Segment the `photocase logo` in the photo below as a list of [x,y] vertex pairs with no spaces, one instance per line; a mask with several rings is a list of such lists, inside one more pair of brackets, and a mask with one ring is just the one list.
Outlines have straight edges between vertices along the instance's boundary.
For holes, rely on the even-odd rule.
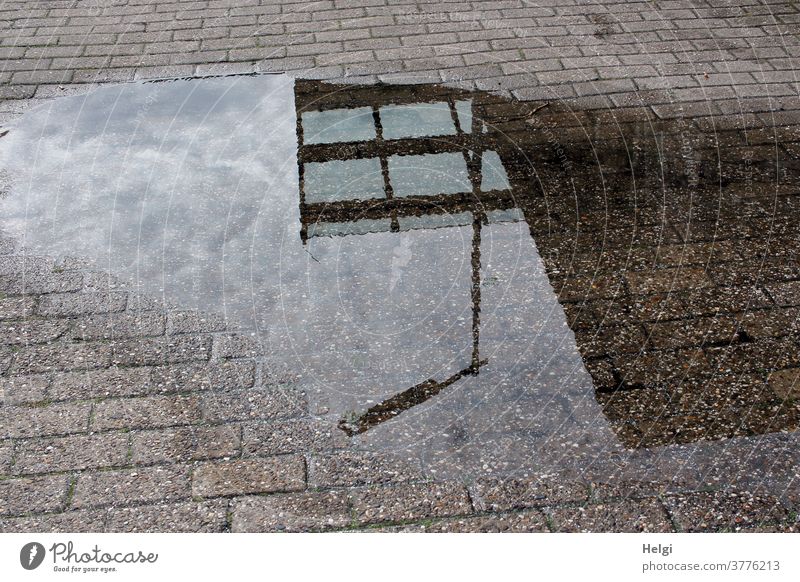
[[45,557],[45,549],[43,545],[37,542],[30,542],[23,546],[20,552],[20,562],[23,568],[27,570],[33,570],[40,566]]

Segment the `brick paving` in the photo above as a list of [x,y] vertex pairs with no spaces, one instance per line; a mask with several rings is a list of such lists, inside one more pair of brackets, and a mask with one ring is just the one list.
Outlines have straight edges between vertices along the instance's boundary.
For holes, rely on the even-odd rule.
[[[54,340],[49,329],[27,334],[24,343],[3,344],[0,353],[11,365],[2,377],[3,405],[0,409],[0,531],[294,531],[367,528],[383,531],[656,531],[760,529],[794,531],[796,515],[787,503],[767,494],[669,490],[644,483],[594,484],[580,480],[537,478],[511,480],[481,480],[471,485],[427,481],[418,466],[401,459],[337,449],[326,426],[315,429],[302,396],[272,379],[262,365],[248,357],[212,357],[215,345],[231,337],[215,327],[184,332],[171,324],[187,315],[179,312],[140,311],[126,303],[119,320],[129,322],[164,314],[167,325],[150,327],[120,325],[113,330],[125,339],[75,338],[92,314],[37,315],[48,293],[24,292],[0,297],[4,331],[23,323],[46,322],[62,324],[60,338]],[[4,290],[20,281],[22,264],[13,253],[0,257]],[[37,257],[33,264],[47,272],[47,280],[90,278],[86,272],[55,269]],[[94,287],[71,292],[79,304],[83,295],[105,294]],[[291,448],[274,435],[305,435]],[[92,299],[89,303],[102,312],[108,304]],[[128,354],[149,354],[154,344],[159,348],[145,359]],[[29,279],[35,287],[42,273]]]
[[[653,152],[655,128],[664,151],[692,153],[667,164],[671,196],[637,200],[592,196],[597,174],[577,176],[585,194],[579,213],[568,205],[526,208],[526,218],[566,312],[606,413],[623,443],[635,447],[787,432],[797,429],[798,327],[797,204],[800,151],[798,76],[800,5],[790,2],[540,2],[536,6],[519,1],[456,3],[366,1],[276,2],[102,2],[93,1],[2,2],[0,17],[0,124],[9,121],[37,100],[90,88],[98,83],[162,77],[287,70],[300,77],[360,83],[442,82],[532,101],[562,101],[536,113],[544,181],[557,190],[567,170],[587,161],[591,145],[602,141],[600,166],[621,169],[603,174],[616,192],[630,192],[631,175],[659,174],[652,155],[625,161],[620,141]],[[566,476],[479,480],[469,484],[428,481],[416,463],[383,455],[347,451],[309,412],[305,398],[272,374],[246,339],[226,330],[217,318],[162,305],[82,266],[22,253],[14,239],[0,239],[0,531],[564,531],[794,531],[798,528],[797,448],[777,437],[762,452],[769,463],[787,463],[788,484],[776,493],[742,479],[651,480],[642,472],[601,483]],[[503,129],[529,135],[528,111],[514,103]],[[678,178],[689,174],[718,185],[687,195]],[[607,244],[591,244],[599,231]]]
[[294,2],[287,0],[223,0],[172,2],[145,0],[51,0],[0,3],[0,98],[46,97],[58,92],[60,85],[251,71],[289,71],[299,76],[326,79],[348,78],[354,82],[454,82],[466,88],[499,90],[523,99],[578,99],[597,108],[628,103],[651,105],[660,117],[738,109],[738,99],[750,102],[746,109],[764,113],[773,109],[764,100],[791,102],[797,94],[798,25],[800,9],[795,3],[770,0],[621,2],[599,1],[586,5],[570,0],[550,0],[533,4],[522,0],[451,2],[391,0],[323,0],[316,2]]

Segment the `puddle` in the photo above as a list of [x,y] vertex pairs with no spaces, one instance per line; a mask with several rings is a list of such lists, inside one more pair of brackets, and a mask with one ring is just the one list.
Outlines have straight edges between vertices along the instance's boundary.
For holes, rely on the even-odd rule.
[[[557,105],[538,110],[487,94],[437,87],[339,86],[278,76],[255,76],[126,85],[53,101],[27,114],[2,141],[2,159],[14,182],[2,203],[2,226],[35,252],[84,257],[145,292],[184,308],[219,313],[232,325],[252,334],[264,347],[267,365],[309,395],[313,411],[343,446],[419,457],[432,476],[461,478],[568,470],[601,477],[617,471],[622,458],[661,463],[655,473],[672,475],[691,460],[720,458],[715,442],[688,449],[680,445],[725,439],[725,451],[755,447],[747,438],[795,430],[799,413],[791,387],[780,397],[769,374],[798,360],[795,336],[763,332],[768,318],[796,322],[791,305],[773,299],[793,273],[767,281],[727,282],[777,247],[768,240],[794,241],[787,188],[797,184],[795,162],[788,160],[777,173],[769,154],[730,167],[719,144],[673,124],[570,113]],[[782,350],[788,363],[779,367],[777,352],[743,354],[757,345]],[[764,243],[759,234],[769,224],[782,229]]]

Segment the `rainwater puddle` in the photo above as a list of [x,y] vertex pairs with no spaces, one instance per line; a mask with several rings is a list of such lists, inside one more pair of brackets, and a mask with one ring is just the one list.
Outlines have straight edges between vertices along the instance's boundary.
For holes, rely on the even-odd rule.
[[[753,160],[748,173],[720,171],[719,159],[700,155],[720,148],[639,120],[625,135],[611,119],[591,123],[554,107],[537,110],[490,95],[432,86],[341,86],[274,76],[214,78],[116,86],[53,101],[27,113],[2,141],[2,162],[14,181],[2,202],[2,228],[23,240],[30,252],[82,257],[146,293],[181,308],[220,314],[232,326],[251,334],[264,347],[266,369],[276,371],[288,389],[306,391],[318,420],[330,428],[340,446],[417,457],[431,476],[471,479],[477,476],[566,471],[603,479],[628,462],[635,475],[671,479],[688,465],[701,474],[726,451],[751,451],[751,437],[795,430],[798,413],[790,386],[782,397],[768,381],[777,352],[739,354],[758,343],[767,317],[791,319],[790,306],[774,299],[784,281],[728,280],[772,247],[759,247],[758,227],[776,223],[765,202],[778,198],[764,160]],[[678,179],[664,177],[664,160],[648,140],[691,156],[675,155]],[[764,343],[796,359],[796,339],[772,333]],[[713,312],[720,288],[733,297]],[[605,144],[599,152],[586,144],[597,140]]]

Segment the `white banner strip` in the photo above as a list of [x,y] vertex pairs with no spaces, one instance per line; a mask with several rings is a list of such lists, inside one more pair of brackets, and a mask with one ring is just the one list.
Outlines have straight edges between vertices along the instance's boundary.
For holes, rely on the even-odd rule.
[[530,580],[559,579],[614,580],[799,580],[798,537],[791,534],[384,534],[343,533],[328,534],[0,534],[0,580],[216,580],[382,580]]

